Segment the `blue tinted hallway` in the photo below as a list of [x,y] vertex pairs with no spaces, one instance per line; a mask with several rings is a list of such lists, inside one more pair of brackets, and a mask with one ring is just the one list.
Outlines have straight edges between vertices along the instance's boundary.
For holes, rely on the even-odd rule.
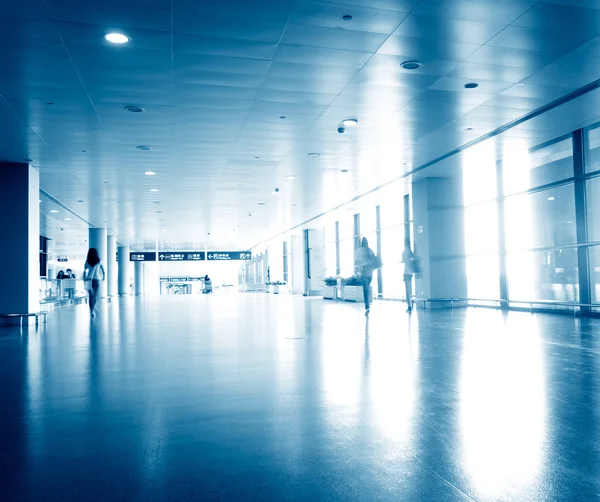
[[482,310],[404,314],[402,303],[376,302],[368,326],[359,306],[302,298],[247,294],[125,300],[102,306],[100,317],[91,324],[85,306],[50,314],[47,326],[22,333],[4,327],[0,333],[0,418],[1,500],[95,500],[128,501],[213,500],[404,500],[411,501],[482,500],[597,500],[600,492],[598,379],[600,321]]

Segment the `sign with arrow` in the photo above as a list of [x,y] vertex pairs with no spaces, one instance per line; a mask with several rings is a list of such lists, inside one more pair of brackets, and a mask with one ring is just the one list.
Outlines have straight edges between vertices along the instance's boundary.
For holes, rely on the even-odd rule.
[[159,252],[158,255],[159,262],[168,261],[203,261],[207,258],[204,251],[183,251],[181,252]]
[[208,261],[230,261],[251,260],[251,251],[208,251]]

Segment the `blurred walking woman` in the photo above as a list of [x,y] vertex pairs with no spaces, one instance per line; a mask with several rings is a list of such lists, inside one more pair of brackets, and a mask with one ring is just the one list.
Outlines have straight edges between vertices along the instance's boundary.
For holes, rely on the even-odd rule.
[[86,290],[89,292],[89,305],[91,316],[94,317],[97,312],[97,297],[100,284],[100,280],[105,281],[105,272],[100,260],[97,249],[90,247],[85,264],[83,277]]

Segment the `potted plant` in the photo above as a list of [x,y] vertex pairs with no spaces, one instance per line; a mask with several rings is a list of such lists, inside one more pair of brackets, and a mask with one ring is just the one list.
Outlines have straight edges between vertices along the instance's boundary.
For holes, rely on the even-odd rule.
[[270,283],[269,287],[270,291],[272,294],[276,294],[285,293],[287,288],[287,286],[286,282],[280,281],[275,281]]
[[362,281],[361,277],[357,275],[354,275],[348,278],[342,280],[342,299],[345,301],[350,301],[359,303],[364,302],[364,298],[362,285]]
[[323,279],[323,298],[332,300],[337,298],[336,290],[337,290],[337,277],[327,277]]

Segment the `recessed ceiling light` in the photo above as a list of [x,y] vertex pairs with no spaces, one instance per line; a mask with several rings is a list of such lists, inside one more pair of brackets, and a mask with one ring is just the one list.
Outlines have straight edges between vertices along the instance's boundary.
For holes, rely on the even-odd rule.
[[285,177],[285,179],[290,180],[295,180],[296,178],[297,177],[293,175],[289,175]]
[[56,104],[53,102],[47,102],[46,105],[49,106],[53,106]]
[[421,63],[417,61],[406,61],[400,64],[400,66],[404,69],[409,70],[413,70],[418,69],[421,65]]
[[253,157],[256,159],[260,159],[260,157],[258,156]]
[[147,171],[143,173],[147,176],[153,176],[157,174],[153,171]]
[[342,124],[348,127],[353,127],[358,125],[358,119],[352,118],[348,119],[346,119],[342,121]]
[[71,221],[71,218],[65,217],[67,218],[64,218],[65,221]]
[[553,196],[551,196],[549,197],[548,198],[549,201],[554,201],[555,199],[555,197]]
[[152,148],[149,146],[144,145],[140,145],[136,147],[138,150],[145,151],[150,151]]
[[341,18],[346,21],[351,21],[353,18],[353,16],[351,15],[345,15]]
[[282,120],[288,118],[285,116],[280,116],[280,120],[281,118]]
[[84,148],[83,150],[82,148],[81,153],[86,153],[87,152]]
[[85,200],[79,200],[76,202],[81,203],[85,202],[83,201]]
[[149,190],[151,191],[149,192],[159,192],[159,189],[153,188]]
[[318,153],[309,153],[308,156],[311,157],[318,157],[321,155]]
[[130,39],[126,35],[120,34],[122,33],[112,32],[114,33],[110,33],[106,34],[104,38],[108,41],[115,44],[123,44],[128,43]]
[[343,173],[347,173],[350,171],[347,169],[342,169],[341,172]]
[[50,213],[58,213],[58,210],[50,210]]
[[41,199],[37,202],[41,203],[43,201]]
[[264,206],[267,205],[263,202],[259,202],[258,205],[260,206]]
[[475,82],[471,82],[464,85],[464,88],[469,89],[473,89],[479,87],[479,84]]
[[125,109],[126,110],[133,113],[140,113],[144,111],[145,111],[145,109],[139,106],[135,105],[128,105],[130,106],[126,106]]

